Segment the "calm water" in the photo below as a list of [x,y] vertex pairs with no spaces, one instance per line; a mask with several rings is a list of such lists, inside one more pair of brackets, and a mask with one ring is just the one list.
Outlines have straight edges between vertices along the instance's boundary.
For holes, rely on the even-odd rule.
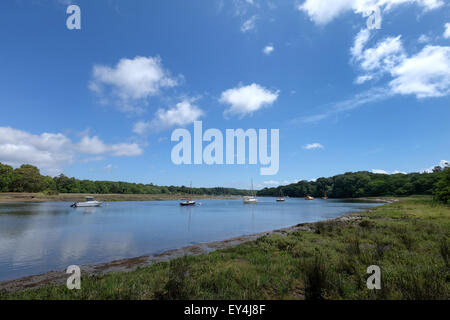
[[196,243],[220,240],[242,235],[266,231],[294,225],[303,222],[312,222],[336,217],[346,213],[373,206],[378,204],[348,203],[332,200],[322,200],[306,201],[302,199],[288,199],[283,203],[276,203],[274,198],[259,198],[259,203],[255,205],[244,205],[241,200],[201,200],[201,205],[193,207],[180,207],[177,201],[123,202],[113,202],[98,208],[72,208],[65,202],[0,204],[0,281],[7,280],[54,270],[61,270],[72,264],[78,265],[105,262],[116,259],[147,255]]

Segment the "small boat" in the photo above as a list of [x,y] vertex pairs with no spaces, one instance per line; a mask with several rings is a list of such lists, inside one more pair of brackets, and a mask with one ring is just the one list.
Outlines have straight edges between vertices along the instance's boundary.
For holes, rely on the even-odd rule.
[[244,196],[243,201],[246,204],[256,204],[258,200],[257,199],[256,197],[252,196]]
[[196,202],[190,198],[184,198],[180,199],[180,205],[183,206],[191,206],[196,204]]
[[322,198],[323,200],[327,200],[328,198],[327,193],[326,195],[326,191],[325,190],[324,195]]
[[[189,197],[188,198],[184,198],[180,199],[180,205],[183,206],[192,206],[196,204],[196,202]],[[189,195],[193,194],[192,193],[192,182],[191,182],[189,190]]]
[[71,207],[98,207],[104,202],[98,201],[96,201],[93,197],[89,196],[87,196],[85,197],[86,201],[82,202],[76,202],[71,205]]
[[280,189],[280,194],[278,198],[275,200],[278,202],[284,202],[285,200],[284,196],[283,195],[282,189]]
[[314,200],[314,197],[313,197],[309,195],[308,194],[305,198],[305,200]]
[[251,196],[244,196],[243,199],[243,203],[246,204],[256,204],[258,200],[255,195],[253,188],[253,180],[252,178],[251,185]]

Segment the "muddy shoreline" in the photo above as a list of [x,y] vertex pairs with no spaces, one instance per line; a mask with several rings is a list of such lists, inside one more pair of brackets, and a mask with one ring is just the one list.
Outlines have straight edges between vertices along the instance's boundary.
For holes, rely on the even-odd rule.
[[[179,200],[187,195],[181,194],[74,194],[45,195],[41,193],[0,193],[0,203],[42,202],[67,202],[84,201],[85,197],[92,195],[98,200],[107,202],[124,201],[150,201],[173,200]],[[202,195],[192,195],[191,197],[196,200],[215,199],[239,199],[241,196],[229,195],[224,196]]]
[[[254,241],[263,236],[278,235],[285,236],[293,232],[299,231],[308,232],[314,232],[318,223],[324,222],[347,223],[353,221],[357,221],[362,219],[358,212],[346,214],[337,218],[311,223],[303,223],[293,226],[276,230],[246,235],[224,240],[197,244],[177,249],[168,250],[161,253],[150,255],[116,260],[104,263],[80,265],[82,275],[86,276],[98,275],[102,275],[113,272],[129,272],[155,263],[172,260],[187,255],[197,255],[206,254],[218,250],[237,246],[243,243]],[[57,271],[51,271],[41,274],[23,277],[22,278],[0,282],[0,291],[10,292],[14,291],[41,287],[47,285],[60,285],[66,283],[68,275],[64,269]],[[398,201],[394,199],[369,199],[376,202],[389,203]],[[369,212],[374,209],[368,209]]]

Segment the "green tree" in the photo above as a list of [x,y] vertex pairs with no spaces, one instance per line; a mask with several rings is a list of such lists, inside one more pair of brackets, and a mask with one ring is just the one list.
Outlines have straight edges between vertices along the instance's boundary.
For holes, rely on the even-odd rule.
[[44,190],[46,186],[45,180],[43,176],[42,177],[39,170],[37,167],[27,164],[25,164],[18,168],[13,171],[12,187],[12,191],[19,192],[40,192]]
[[444,203],[450,203],[450,167],[446,167],[443,171],[440,178],[436,183],[434,189],[434,195],[435,199]]
[[13,177],[13,169],[11,166],[0,163],[0,192],[6,192],[11,191],[11,185]]

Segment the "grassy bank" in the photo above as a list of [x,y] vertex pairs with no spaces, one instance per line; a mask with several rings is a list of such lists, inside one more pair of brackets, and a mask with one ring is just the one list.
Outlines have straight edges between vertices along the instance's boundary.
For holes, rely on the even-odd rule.
[[[362,213],[353,214],[347,219],[305,225],[311,231],[297,231],[285,236],[269,236],[231,248],[196,257],[191,256],[156,264],[127,273],[116,273],[100,276],[82,277],[82,289],[70,291],[64,286],[49,286],[32,290],[0,294],[0,299],[306,299],[450,299],[450,207],[433,203],[429,197],[408,198]],[[368,290],[366,286],[366,268],[370,265],[379,265],[382,272],[382,290]]]

